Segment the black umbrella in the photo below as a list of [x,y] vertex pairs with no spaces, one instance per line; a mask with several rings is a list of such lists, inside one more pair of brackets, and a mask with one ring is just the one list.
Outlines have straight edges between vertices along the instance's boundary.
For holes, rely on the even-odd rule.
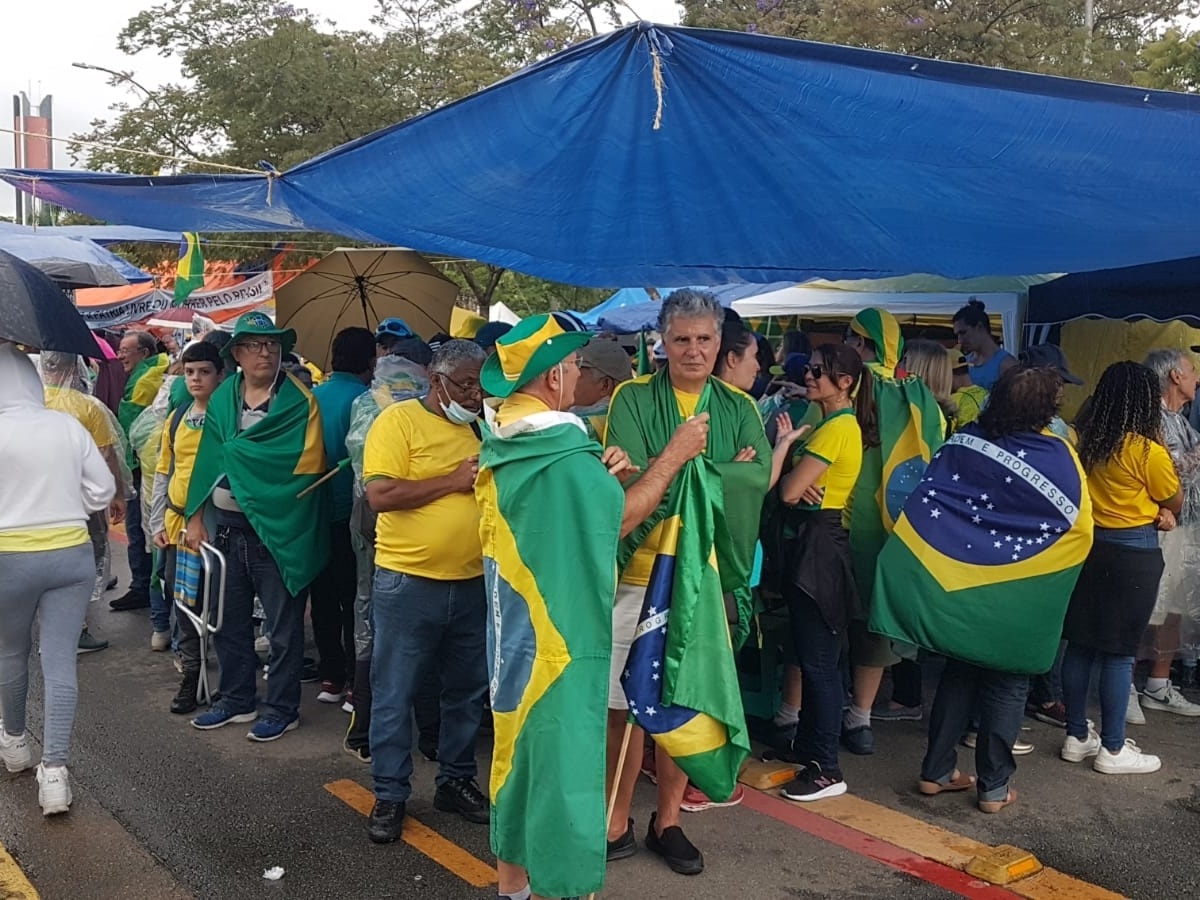
[[92,357],[100,356],[99,348],[86,323],[65,293],[53,280],[33,266],[4,251],[0,251],[0,339],[5,339],[41,350],[55,350]]

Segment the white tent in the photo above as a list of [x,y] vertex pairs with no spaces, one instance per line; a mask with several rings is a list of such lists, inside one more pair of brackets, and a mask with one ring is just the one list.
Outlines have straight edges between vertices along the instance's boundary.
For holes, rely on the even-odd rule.
[[515,324],[520,321],[520,317],[502,302],[497,301],[490,304],[489,309],[489,322],[500,322],[508,324]]
[[944,316],[948,319],[972,298],[984,303],[989,314],[1000,317],[1002,325],[1002,340],[1004,347],[1015,353],[1020,346],[1020,338],[1027,303],[1025,294],[1008,292],[968,293],[925,293],[839,290],[798,285],[732,302],[733,309],[745,318],[798,315],[807,318],[851,318],[864,307],[879,307],[888,310],[904,325],[907,316]]

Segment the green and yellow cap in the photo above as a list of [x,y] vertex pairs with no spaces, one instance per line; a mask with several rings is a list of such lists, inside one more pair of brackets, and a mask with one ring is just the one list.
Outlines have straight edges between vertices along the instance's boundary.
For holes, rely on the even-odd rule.
[[589,341],[593,335],[585,331],[565,331],[552,315],[540,314],[523,319],[496,341],[494,353],[485,361],[480,374],[482,388],[491,396],[505,398],[564,359]]

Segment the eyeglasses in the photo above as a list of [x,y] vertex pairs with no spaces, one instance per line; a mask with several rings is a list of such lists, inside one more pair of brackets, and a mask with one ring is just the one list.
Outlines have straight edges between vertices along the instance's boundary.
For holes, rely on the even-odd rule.
[[480,382],[468,382],[463,385],[447,375],[439,373],[440,377],[456,387],[459,391],[469,395],[482,395],[482,388]]
[[237,342],[235,346],[243,349],[252,354],[261,354],[259,353],[275,354],[281,352],[281,342],[277,340],[248,340]]

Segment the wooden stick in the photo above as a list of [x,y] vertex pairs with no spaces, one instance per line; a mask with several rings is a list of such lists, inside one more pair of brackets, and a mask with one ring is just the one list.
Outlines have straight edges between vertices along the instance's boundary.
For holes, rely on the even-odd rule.
[[[616,800],[626,760],[633,727],[633,721],[631,717],[626,724],[622,743],[614,776],[611,793],[608,803],[606,815],[606,832],[611,826],[611,822],[615,807]],[[587,900],[595,900],[596,893],[592,891]]]
[[300,499],[306,496],[320,486],[330,480],[345,468],[345,464],[339,463],[339,465],[330,470],[326,473],[318,480],[301,491],[296,495],[296,499]]

